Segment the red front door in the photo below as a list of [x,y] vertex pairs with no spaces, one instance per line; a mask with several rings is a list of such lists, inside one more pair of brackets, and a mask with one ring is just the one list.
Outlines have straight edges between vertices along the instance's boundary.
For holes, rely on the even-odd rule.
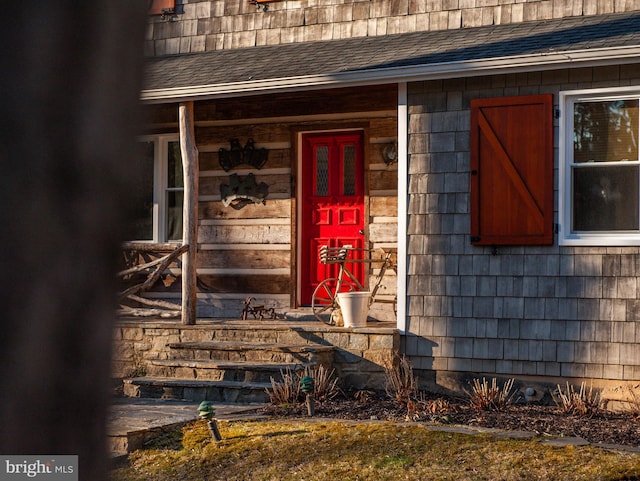
[[[311,305],[311,297],[316,286],[324,279],[336,276],[337,269],[336,265],[324,265],[319,262],[318,251],[322,245],[335,246],[351,245],[362,249],[364,241],[364,169],[362,132],[307,134],[302,137],[302,176],[301,263],[301,305]],[[349,264],[349,268],[364,286],[364,274],[363,263]],[[362,251],[356,254],[362,258]]]

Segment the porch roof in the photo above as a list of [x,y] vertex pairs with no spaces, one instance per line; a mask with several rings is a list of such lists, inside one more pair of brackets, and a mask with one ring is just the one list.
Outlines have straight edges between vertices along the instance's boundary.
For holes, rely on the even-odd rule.
[[283,44],[151,58],[147,60],[145,81],[142,99],[151,102],[163,102],[187,99],[223,97],[280,91],[425,80],[441,78],[581,67],[625,63],[637,63],[640,59],[640,11],[628,13],[573,17],[551,20],[449,30],[421,32],[327,41]]

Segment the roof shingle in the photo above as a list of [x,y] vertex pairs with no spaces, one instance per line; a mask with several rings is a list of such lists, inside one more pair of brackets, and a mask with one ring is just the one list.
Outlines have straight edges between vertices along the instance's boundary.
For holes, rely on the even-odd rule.
[[203,53],[151,58],[147,59],[145,85],[146,90],[167,89],[203,85],[213,85],[317,75],[329,75],[341,72],[370,72],[380,69],[417,66],[534,54],[543,54],[591,49],[640,45],[640,11],[631,13],[573,17],[551,20],[453,30],[421,32],[318,42],[296,43],[237,49],[212,51]]

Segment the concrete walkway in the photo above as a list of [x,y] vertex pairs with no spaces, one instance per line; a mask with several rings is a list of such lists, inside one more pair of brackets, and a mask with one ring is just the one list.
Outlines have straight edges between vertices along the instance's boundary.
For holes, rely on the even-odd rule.
[[[108,421],[108,444],[112,457],[117,457],[142,447],[158,436],[166,432],[194,421],[199,418],[198,410],[199,402],[152,399],[118,398],[112,404]],[[255,417],[255,412],[263,404],[245,405],[223,404],[214,404],[216,411],[216,418],[220,420],[229,420]]]

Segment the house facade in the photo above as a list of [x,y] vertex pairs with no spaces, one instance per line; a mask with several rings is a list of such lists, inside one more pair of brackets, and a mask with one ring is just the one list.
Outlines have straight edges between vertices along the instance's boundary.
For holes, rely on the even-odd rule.
[[[401,349],[411,360],[421,380],[447,387],[474,373],[555,383],[559,378],[615,385],[640,380],[640,283],[640,156],[638,147],[640,107],[640,8],[630,1],[551,0],[537,1],[485,0],[390,1],[188,1],[154,2],[146,41],[147,76],[142,98],[147,118],[142,140],[147,166],[139,181],[155,200],[140,211],[135,240],[167,242],[180,238],[182,195],[180,182],[178,105],[193,105],[194,137],[198,152],[198,316],[238,318],[245,297],[280,311],[309,305],[315,285],[331,273],[317,261],[318,246],[351,244],[378,252],[387,249],[397,250],[397,275],[385,276],[386,293],[397,296],[397,317],[387,305],[372,313],[378,319],[395,322],[402,335]],[[162,299],[180,298],[179,285],[168,283],[148,295]],[[376,264],[360,273],[365,284],[376,274]]]

